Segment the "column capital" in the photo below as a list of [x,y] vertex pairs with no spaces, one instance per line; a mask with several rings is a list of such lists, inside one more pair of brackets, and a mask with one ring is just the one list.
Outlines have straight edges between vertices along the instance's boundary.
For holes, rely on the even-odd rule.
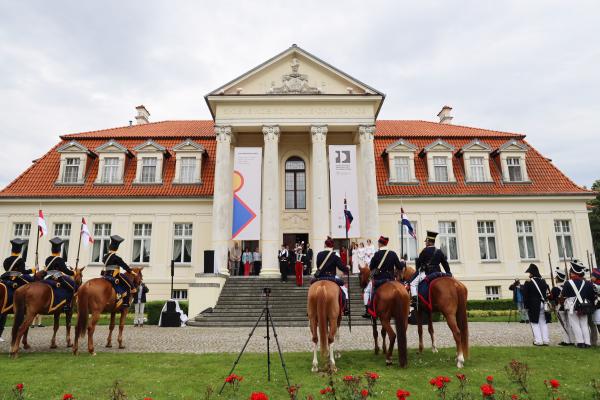
[[367,141],[371,141],[373,140],[376,129],[375,125],[359,125],[358,131],[359,133],[359,138],[361,142]]
[[225,125],[215,125],[214,129],[216,137],[217,142],[231,142],[232,138],[232,130],[231,126]]
[[273,141],[278,142],[280,134],[280,129],[278,125],[264,125],[262,129],[265,141]]
[[324,143],[326,140],[326,136],[328,132],[328,126],[326,125],[314,125],[312,126],[311,127],[311,132],[312,142],[315,143]]

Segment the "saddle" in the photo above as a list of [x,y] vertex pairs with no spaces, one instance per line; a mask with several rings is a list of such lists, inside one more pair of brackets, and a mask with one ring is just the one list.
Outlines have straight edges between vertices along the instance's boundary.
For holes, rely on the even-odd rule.
[[3,274],[0,278],[0,291],[4,290],[5,294],[3,304],[0,304],[0,314],[8,313],[13,311],[13,295],[15,290],[22,286],[26,284],[34,281],[33,276],[23,274],[18,271],[10,271]]
[[[56,274],[52,274],[53,277],[49,278],[47,277],[40,282],[47,285],[51,288],[51,300],[49,309],[48,313],[52,313],[56,311],[59,307],[67,307],[70,305],[74,290],[74,286],[62,279],[57,279],[53,278]],[[60,271],[50,271],[52,272],[56,272],[60,275]]]
[[343,280],[342,280],[336,276],[322,276],[320,277],[313,277],[310,282],[310,286],[311,285],[319,281],[330,281],[337,284],[339,287],[339,296],[340,314],[342,314],[346,308],[346,303],[347,305],[348,300],[344,291],[342,288],[344,284]]
[[452,274],[444,273],[440,272],[436,272],[426,276],[419,284],[418,289],[419,303],[424,304],[428,312],[432,312],[431,295],[431,291],[434,285],[438,280],[440,278],[448,277],[452,277]]

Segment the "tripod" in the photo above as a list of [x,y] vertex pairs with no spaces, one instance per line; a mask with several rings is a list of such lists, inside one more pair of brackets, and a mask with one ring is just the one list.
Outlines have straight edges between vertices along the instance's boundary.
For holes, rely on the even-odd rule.
[[[290,383],[286,366],[282,353],[275,327],[270,310],[269,301],[271,292],[271,288],[263,288],[263,294],[265,297],[265,306],[253,327],[243,347],[233,365],[228,375],[228,376],[232,374],[239,362],[248,344],[260,322],[264,318],[266,325],[266,336],[264,336],[267,342],[267,356],[268,380],[270,383],[271,377],[270,335],[270,329],[272,329],[277,346],[279,356],[285,375],[288,389],[290,387]],[[226,382],[224,382],[219,392],[219,396],[223,392]]]

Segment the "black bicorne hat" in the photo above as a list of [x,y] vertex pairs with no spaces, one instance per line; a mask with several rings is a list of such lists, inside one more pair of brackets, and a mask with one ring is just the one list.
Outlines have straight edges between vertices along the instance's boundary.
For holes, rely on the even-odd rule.
[[558,267],[557,266],[555,274],[556,273],[557,280],[558,279],[562,281],[564,281],[566,280],[566,276],[565,272],[561,271],[562,270]]
[[587,269],[582,263],[576,260],[574,260],[570,262],[571,267],[570,268],[570,273],[573,273],[580,276],[584,275]]
[[55,237],[48,241],[51,243],[51,252],[54,253],[60,253],[62,245],[64,242],[64,240],[58,237]]
[[526,273],[528,273],[535,277],[540,277],[541,279],[541,275],[537,266],[537,265],[533,264],[530,264],[528,268],[525,272]]
[[112,235],[110,238],[110,240],[109,249],[114,251],[118,249],[120,244],[125,240],[125,239],[121,237],[118,235]]
[[10,241],[10,242],[12,246],[12,250],[11,248],[12,253],[21,253],[23,245],[27,242],[25,240],[18,238],[16,238]]

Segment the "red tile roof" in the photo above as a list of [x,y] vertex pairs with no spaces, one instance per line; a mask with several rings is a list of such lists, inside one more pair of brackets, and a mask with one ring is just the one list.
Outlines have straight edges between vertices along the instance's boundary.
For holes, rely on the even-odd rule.
[[[210,197],[213,193],[216,143],[213,130],[213,121],[167,121],[73,134],[62,135],[59,143],[0,192],[0,198],[65,198],[162,197]],[[501,182],[500,169],[497,157],[492,157],[490,168],[494,183],[476,184],[465,184],[462,159],[454,157],[453,164],[457,183],[445,184],[427,182],[426,159],[415,157],[418,185],[388,185],[387,159],[381,156],[387,146],[400,138],[408,140],[419,148],[417,152],[437,138],[441,138],[458,149],[477,137],[495,149],[510,139],[522,141],[525,135],[423,121],[377,121],[377,131],[375,135],[375,154],[378,195],[383,196],[442,196],[471,195],[475,196],[504,195],[539,195],[590,194],[590,192],[577,186],[534,149],[530,147],[526,155],[527,170],[532,183],[510,184]],[[125,167],[124,184],[112,186],[94,185],[98,168],[98,158],[88,158],[85,183],[79,186],[55,185],[58,174],[60,155],[55,149],[72,140],[76,140],[92,151],[112,137],[131,151],[138,145],[150,139],[169,149],[187,138],[191,138],[206,148],[208,156],[203,159],[202,172],[202,185],[172,185],[175,169],[175,156],[164,160],[163,185],[133,185],[136,170],[135,159],[127,158]]]

